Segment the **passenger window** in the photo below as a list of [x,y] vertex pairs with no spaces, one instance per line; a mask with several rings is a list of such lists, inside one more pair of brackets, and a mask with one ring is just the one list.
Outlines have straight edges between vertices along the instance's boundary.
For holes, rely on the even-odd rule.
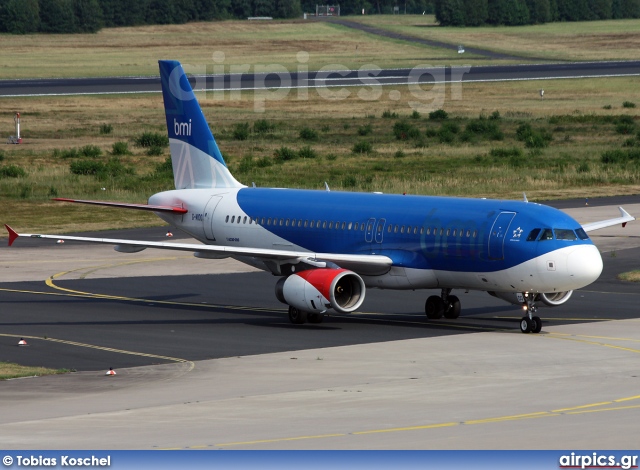
[[535,241],[537,238],[541,230],[540,228],[536,228],[531,231],[526,240],[527,241]]
[[247,216],[244,216],[243,220],[243,224],[246,224],[247,220]]
[[271,225],[272,220],[273,219],[269,218],[267,220],[267,225]]
[[399,229],[398,225],[395,225],[394,228],[394,233],[397,233]]
[[470,230],[467,230],[466,233],[466,237],[469,238],[470,236]]
[[585,232],[583,228],[580,228],[576,230],[577,237],[581,239],[581,240],[585,240],[589,238],[586,232]]
[[351,221],[348,225],[348,230],[352,230],[353,223],[352,225]]
[[457,233],[457,229],[454,229],[452,234],[454,238],[455,236],[456,238]]
[[322,228],[325,229],[326,229],[327,223],[325,220],[322,224]]
[[391,233],[392,229],[392,225],[390,223],[388,226],[388,233]]
[[420,234],[424,234],[425,229],[423,228],[425,227],[421,227],[420,230]]
[[373,227],[371,223],[369,223],[367,227],[367,231],[371,231]]
[[304,222],[304,226],[305,228],[308,227],[308,220],[305,220]]
[[383,229],[383,228],[382,224],[378,224],[377,228],[377,232],[380,233],[382,233]]
[[234,223],[235,219],[235,216],[232,216],[231,221],[231,223]]
[[561,240],[572,241],[576,240],[577,238],[574,231],[569,229],[554,229],[555,235],[557,240]]
[[333,227],[333,223],[331,220],[329,223],[329,229],[332,229]]
[[449,236],[451,231],[452,230],[448,229],[446,231],[446,236]]
[[229,222],[229,217],[227,214],[225,221],[225,222]]
[[544,229],[541,236],[540,237],[540,241],[551,240],[553,239],[553,231],[550,229]]
[[355,223],[354,226],[354,230],[356,230],[357,232],[359,225],[359,223]]
[[474,239],[475,238],[477,237],[477,230],[474,230],[472,235]]

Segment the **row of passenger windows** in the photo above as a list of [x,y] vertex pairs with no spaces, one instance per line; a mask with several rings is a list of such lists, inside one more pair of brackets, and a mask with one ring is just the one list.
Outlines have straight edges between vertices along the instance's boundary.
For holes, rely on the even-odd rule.
[[578,238],[582,240],[585,240],[589,238],[584,229],[580,228],[576,230],[566,229],[556,229],[544,228],[546,229],[536,228],[531,231],[527,238],[527,241],[540,241],[553,240],[555,234],[555,239],[559,240],[574,241]]
[[[351,222],[312,220],[273,218],[268,217],[254,218],[246,216],[232,216],[226,215],[225,223],[248,224],[256,224],[266,226],[276,226],[314,228],[361,231],[372,231],[374,226],[374,222]],[[416,234],[421,234],[460,237],[472,238],[476,238],[478,234],[477,230],[451,228],[423,227],[387,224],[387,233]],[[376,226],[377,233],[383,233],[383,224],[378,223]]]

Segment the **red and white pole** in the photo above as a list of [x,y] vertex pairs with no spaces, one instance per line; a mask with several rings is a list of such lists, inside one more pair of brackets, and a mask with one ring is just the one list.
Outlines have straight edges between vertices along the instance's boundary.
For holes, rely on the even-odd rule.
[[20,136],[20,113],[16,113],[14,120],[15,121],[16,133],[16,141],[19,145],[22,141],[22,140]]

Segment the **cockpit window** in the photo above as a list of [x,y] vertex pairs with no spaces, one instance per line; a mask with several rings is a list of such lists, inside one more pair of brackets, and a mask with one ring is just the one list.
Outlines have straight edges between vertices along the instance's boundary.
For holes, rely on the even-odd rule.
[[552,229],[544,229],[541,236],[540,237],[540,241],[551,240],[553,239],[553,233]]
[[556,239],[560,240],[573,241],[577,239],[576,235],[574,231],[569,229],[554,229]]
[[529,241],[535,241],[537,238],[541,230],[540,228],[536,228],[531,231],[526,240]]
[[584,230],[583,228],[580,228],[576,230],[576,233],[579,239],[584,240],[588,239],[589,238],[587,234]]

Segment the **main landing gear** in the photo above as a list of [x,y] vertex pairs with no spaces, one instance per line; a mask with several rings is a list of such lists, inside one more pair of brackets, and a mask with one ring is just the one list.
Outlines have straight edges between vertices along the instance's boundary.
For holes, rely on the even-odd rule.
[[320,313],[309,313],[298,309],[292,306],[289,306],[289,319],[292,324],[303,324],[307,322],[314,324],[318,324],[322,322],[324,318],[324,314]]
[[442,289],[441,296],[431,296],[426,300],[425,307],[425,312],[428,319],[441,319],[443,316],[448,319],[456,319],[459,317],[461,309],[460,301],[458,297],[454,295],[450,295],[451,289]]
[[537,308],[535,305],[535,296],[529,293],[523,293],[524,301],[524,307],[527,313],[525,316],[523,316],[520,322],[520,329],[522,333],[540,333],[542,326],[542,322],[539,316],[533,316],[537,312]]

